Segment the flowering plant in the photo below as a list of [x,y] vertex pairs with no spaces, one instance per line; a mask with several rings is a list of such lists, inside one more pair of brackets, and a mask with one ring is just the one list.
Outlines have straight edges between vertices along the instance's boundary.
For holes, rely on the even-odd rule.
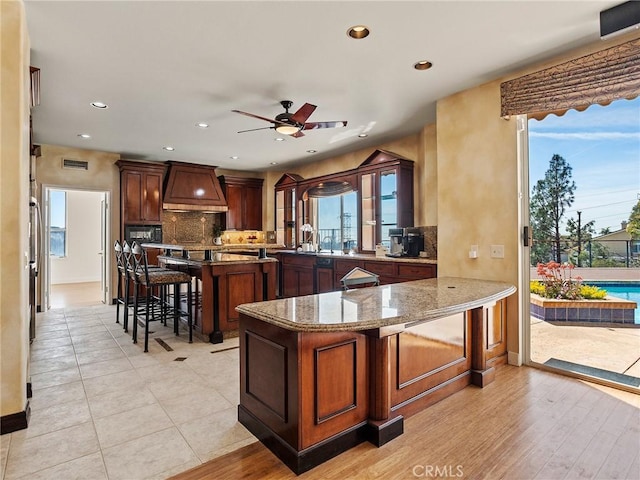
[[572,278],[571,273],[575,266],[569,263],[559,263],[551,261],[545,264],[538,262],[537,269],[537,273],[542,279],[537,286],[532,286],[532,292],[547,298],[575,300],[584,298],[581,293],[582,278],[578,276]]
[[311,243],[312,238],[314,230],[311,224],[307,223],[306,223],[301,226],[301,230],[303,233],[302,237],[303,241],[303,243]]

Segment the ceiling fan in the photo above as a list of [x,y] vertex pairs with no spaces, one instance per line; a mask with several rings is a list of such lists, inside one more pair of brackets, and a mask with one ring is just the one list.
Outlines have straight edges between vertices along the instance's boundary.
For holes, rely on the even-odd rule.
[[278,115],[273,119],[268,118],[238,110],[232,110],[232,112],[238,113],[272,123],[273,126],[239,131],[238,133],[267,129],[275,129],[278,133],[289,135],[296,138],[304,136],[303,130],[309,130],[323,128],[337,128],[347,126],[347,121],[317,122],[306,122],[317,107],[307,102],[294,113],[289,113],[289,110],[294,103],[289,100],[283,100],[280,103],[286,112]]

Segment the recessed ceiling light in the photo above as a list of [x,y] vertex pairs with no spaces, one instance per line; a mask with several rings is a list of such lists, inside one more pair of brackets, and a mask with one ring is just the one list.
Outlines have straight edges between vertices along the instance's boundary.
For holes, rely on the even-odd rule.
[[88,134],[78,134],[77,136],[84,139],[88,139],[92,137]]
[[362,133],[358,135],[358,137],[363,138],[368,137],[368,134],[364,133]]
[[174,147],[168,146],[164,146],[163,149],[167,151],[174,151],[175,149]]
[[279,163],[274,161],[269,163],[271,164],[269,165],[276,165]]
[[309,150],[306,151],[306,152],[311,154],[312,153],[317,153],[317,150],[311,149]]
[[236,156],[231,156],[230,159],[235,160],[236,160],[240,157]]
[[284,141],[284,138],[278,137],[273,140],[280,142]]
[[433,66],[431,62],[424,60],[422,61],[420,61],[414,64],[414,69],[419,70],[427,70],[431,68]]
[[200,123],[196,123],[196,126],[204,129],[209,127],[209,124],[202,122],[198,122]]
[[362,39],[367,37],[370,33],[370,31],[366,26],[362,25],[357,25],[349,28],[347,32],[348,36],[355,39]]
[[91,102],[91,104],[89,104],[95,108],[101,109],[105,109],[108,108],[108,105],[102,102],[96,101],[95,102]]

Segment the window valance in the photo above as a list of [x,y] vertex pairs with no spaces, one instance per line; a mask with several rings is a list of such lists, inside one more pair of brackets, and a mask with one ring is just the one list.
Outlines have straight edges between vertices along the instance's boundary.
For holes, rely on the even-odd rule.
[[582,110],[593,104],[607,104],[614,100],[624,98],[630,99],[640,95],[640,39],[636,39],[505,82],[501,83],[501,116],[507,116],[521,114],[528,114],[539,119],[551,112],[562,112],[572,108]]

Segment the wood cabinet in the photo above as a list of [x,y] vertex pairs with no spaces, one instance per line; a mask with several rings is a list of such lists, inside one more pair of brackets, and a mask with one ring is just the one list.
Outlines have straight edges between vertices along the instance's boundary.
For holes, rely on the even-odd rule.
[[360,198],[360,207],[358,217],[360,221],[359,234],[359,247],[361,252],[373,252],[377,244],[386,243],[388,247],[389,235],[389,229],[409,227],[413,226],[414,217],[413,202],[413,162],[390,152],[382,150],[377,150],[363,162],[358,169]]
[[381,284],[389,284],[422,279],[433,278],[437,277],[437,265],[418,262],[406,262],[390,260],[376,260],[375,257],[369,258],[336,257],[311,255],[292,253],[280,253],[278,257],[280,264],[280,273],[281,277],[280,292],[280,297],[288,297],[335,291],[342,289],[341,278],[357,266],[378,275]]
[[224,217],[223,228],[226,230],[262,230],[262,193],[263,179],[239,177],[223,175],[218,177],[223,192],[229,208]]
[[156,225],[161,224],[162,206],[162,192],[163,182],[166,166],[160,163],[120,160],[116,162],[120,170],[121,232],[122,239],[124,234],[124,225]]
[[304,180],[301,176],[293,174],[284,174],[275,185],[275,213],[274,220],[275,218],[276,243],[290,247],[296,247],[298,243],[298,239],[296,233],[296,208],[298,201],[296,194],[298,182]]

